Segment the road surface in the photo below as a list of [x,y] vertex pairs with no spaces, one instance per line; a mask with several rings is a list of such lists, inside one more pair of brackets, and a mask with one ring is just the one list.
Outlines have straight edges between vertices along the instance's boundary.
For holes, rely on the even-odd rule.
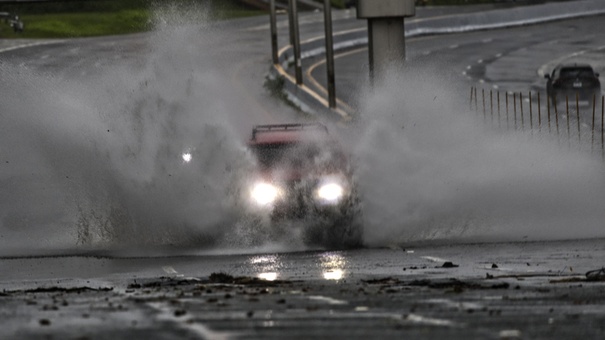
[[[574,156],[554,161],[549,148],[539,147],[529,158],[505,137],[497,145],[484,138],[476,140],[494,148],[473,150],[475,154],[494,154],[508,149],[525,164],[512,162],[501,177],[481,169],[473,179],[506,186],[487,186],[469,196],[482,198],[471,202],[495,210],[493,219],[508,214],[518,216],[522,222],[485,239],[451,241],[447,234],[432,238],[451,221],[422,220],[422,213],[443,217],[443,205],[466,214],[464,174],[475,169],[448,165],[447,171],[463,177],[445,177],[455,182],[452,191],[444,191],[431,176],[415,194],[422,199],[406,205],[420,227],[439,226],[404,242],[398,224],[410,223],[398,212],[386,227],[376,223],[366,234],[381,234],[370,248],[346,251],[313,250],[296,242],[252,247],[191,247],[192,227],[213,231],[223,222],[215,196],[203,196],[216,185],[221,187],[226,161],[212,150],[234,155],[226,160],[237,161],[242,144],[229,138],[245,140],[253,124],[310,119],[270,95],[261,87],[270,64],[267,18],[252,18],[211,26],[164,27],[152,34],[58,41],[2,53],[2,157],[1,162],[2,246],[0,292],[2,322],[0,337],[10,339],[74,338],[91,339],[139,337],[160,338],[385,338],[471,338],[602,339],[605,333],[604,284],[598,271],[605,264],[601,216],[593,211],[600,201],[602,164]],[[602,43],[601,37],[588,33],[600,17],[513,29],[424,38],[410,42],[410,57],[447,55],[438,61],[451,68],[456,80],[466,84],[466,76],[500,86],[530,86],[538,81],[536,67],[550,62],[574,44],[574,31],[583,35],[582,49]],[[340,58],[337,67],[340,97],[354,102],[364,51]],[[320,14],[303,17],[303,37],[311,38],[321,33]],[[338,12],[337,30],[363,26],[347,12]],[[185,150],[204,160],[191,171],[179,157]],[[524,207],[536,198],[555,204],[555,212],[540,205]],[[523,53],[528,68],[509,67]],[[426,161],[411,152],[415,165],[426,171]],[[433,193],[453,195],[450,200],[431,200]],[[397,181],[388,181],[384,194],[391,188],[400,193]],[[543,241],[569,234],[582,239]],[[429,211],[415,209],[416,203],[429,203]],[[508,173],[529,173],[519,181]],[[567,27],[563,37],[552,28]],[[132,213],[124,216],[121,203]],[[565,206],[569,214],[557,214]],[[135,227],[138,219],[146,229]],[[313,76],[321,79],[320,67]],[[375,168],[392,166],[390,161]],[[287,37],[280,33],[282,46]]]

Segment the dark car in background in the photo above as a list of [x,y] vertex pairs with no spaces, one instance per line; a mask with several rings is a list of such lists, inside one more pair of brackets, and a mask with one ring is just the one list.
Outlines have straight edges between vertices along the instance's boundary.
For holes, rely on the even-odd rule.
[[545,77],[547,80],[547,94],[554,105],[565,105],[567,100],[571,106],[575,107],[576,99],[579,105],[584,106],[591,106],[593,102],[593,98],[598,98],[601,94],[601,85],[599,79],[599,74],[595,72],[591,66],[587,64],[563,64],[556,67],[551,74],[546,74]]

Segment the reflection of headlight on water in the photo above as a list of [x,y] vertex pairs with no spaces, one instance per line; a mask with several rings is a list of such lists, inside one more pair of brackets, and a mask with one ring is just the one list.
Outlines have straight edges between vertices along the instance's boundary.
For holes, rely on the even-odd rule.
[[321,200],[329,202],[337,202],[343,197],[344,193],[344,188],[340,184],[334,183],[328,183],[320,186],[317,191],[317,197]]
[[251,191],[251,197],[256,204],[263,205],[267,205],[272,203],[279,197],[280,193],[279,188],[273,185],[268,183],[261,182],[256,184],[255,184]]
[[277,273],[275,272],[265,272],[267,273],[262,273],[258,274],[258,278],[263,280],[270,281],[275,281],[277,278]]
[[321,266],[323,270],[322,273],[324,280],[340,280],[344,278],[346,273],[345,271],[347,267],[347,261],[345,257],[338,253],[325,253],[320,255]]
[[341,280],[344,275],[344,271],[340,269],[333,269],[335,270],[325,271],[324,270],[323,275],[324,279],[329,280]]
[[192,159],[192,154],[188,152],[186,152],[182,154],[182,158],[185,163],[189,163]]

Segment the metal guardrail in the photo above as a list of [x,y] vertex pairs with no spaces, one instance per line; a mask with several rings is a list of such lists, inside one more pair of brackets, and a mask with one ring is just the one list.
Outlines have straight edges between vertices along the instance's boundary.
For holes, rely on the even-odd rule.
[[540,92],[529,91],[526,96],[521,92],[505,92],[481,89],[481,94],[479,98],[477,87],[471,87],[469,104],[470,110],[482,115],[484,121],[501,128],[552,134],[556,134],[557,138],[567,138],[569,146],[577,140],[577,144],[581,149],[590,143],[590,152],[600,151],[601,157],[605,162],[605,95],[594,95],[588,106],[580,106],[579,93],[572,97],[566,96],[563,106],[546,94],[544,102]]

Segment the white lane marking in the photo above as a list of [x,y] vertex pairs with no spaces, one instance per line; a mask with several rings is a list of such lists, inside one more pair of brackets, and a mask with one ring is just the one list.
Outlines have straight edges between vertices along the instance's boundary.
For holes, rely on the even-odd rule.
[[493,41],[493,38],[485,38],[487,39],[483,39],[482,42],[485,43],[489,43]]
[[501,53],[499,53],[494,56],[497,58],[503,57],[501,56],[504,54]]
[[469,65],[465,68],[468,70],[469,70],[473,67],[470,65]]
[[463,70],[462,75],[466,76],[468,74],[466,73],[468,72],[464,71]]
[[417,314],[410,314],[405,317],[405,320],[415,323],[434,326],[441,326],[450,327],[455,325],[453,321],[448,320],[444,319],[431,318],[422,316]]
[[478,59],[477,62],[479,64],[483,63],[483,59]]
[[433,52],[429,51],[424,51],[422,54],[425,56],[427,56],[431,54]]
[[179,277],[183,277],[184,276],[183,274],[179,274],[173,267],[169,266],[163,266],[162,268],[165,273],[167,274],[174,275]]
[[48,41],[40,42],[25,44],[9,47],[2,49],[0,49],[0,53],[2,53],[19,49],[31,47],[46,45],[65,42],[63,41],[65,40],[57,40],[53,41]]
[[484,79],[480,79],[479,82],[480,83],[485,83],[485,80]]
[[442,305],[449,308],[454,308],[462,310],[467,310],[471,309],[475,310],[482,309],[483,305],[477,303],[467,302],[459,302],[447,299],[429,299],[424,301],[425,302],[431,304],[437,304]]
[[325,302],[331,305],[344,305],[348,304],[348,302],[343,300],[340,300],[329,297],[317,295],[313,296],[308,296],[308,299],[318,301]]
[[432,262],[447,262],[449,261],[438,257],[428,256],[423,256],[420,258],[423,258]]
[[165,273],[170,274],[178,274],[178,272],[173,268],[169,266],[163,266],[162,268]]
[[455,49],[459,47],[459,45],[457,44],[453,44],[455,45],[451,45],[450,44],[449,49]]
[[49,55],[45,54],[47,55],[43,55],[39,58],[43,60],[44,59],[50,58],[49,57]]

